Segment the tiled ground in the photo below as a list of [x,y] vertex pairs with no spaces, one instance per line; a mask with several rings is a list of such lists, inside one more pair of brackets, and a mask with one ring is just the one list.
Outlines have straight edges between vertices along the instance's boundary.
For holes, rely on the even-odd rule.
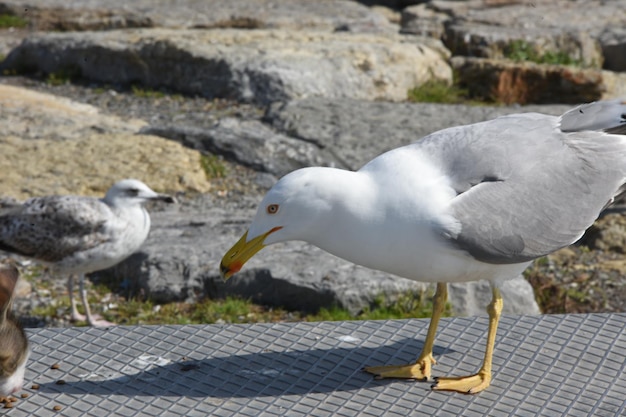
[[[626,314],[504,317],[500,324],[494,359],[494,381],[487,391],[474,396],[431,391],[427,382],[375,380],[360,370],[363,365],[414,362],[423,342],[428,320],[414,320],[238,325],[156,326],[97,328],[35,329],[28,331],[32,349],[25,391],[31,396],[19,400],[12,409],[0,409],[0,415],[21,416],[370,416],[436,415],[441,416],[626,416]],[[474,373],[482,360],[487,324],[487,317],[443,319],[439,330],[435,351],[437,361],[434,375],[460,375]],[[30,389],[33,382],[40,385],[39,390]],[[61,369],[50,369],[56,362]]]

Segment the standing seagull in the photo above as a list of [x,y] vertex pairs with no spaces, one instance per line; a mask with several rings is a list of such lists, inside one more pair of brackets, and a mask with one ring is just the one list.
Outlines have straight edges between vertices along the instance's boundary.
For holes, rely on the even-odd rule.
[[352,262],[414,280],[437,283],[433,314],[422,351],[415,364],[368,367],[364,369],[379,378],[431,379],[435,332],[447,298],[447,283],[486,279],[491,283],[493,298],[487,309],[490,320],[483,365],[476,374],[462,377],[435,378],[432,389],[476,393],[490,386],[493,348],[502,305],[500,282],[517,277],[534,259],[576,242],[610,202],[623,191],[626,175],[626,101],[614,100],[582,105],[558,117],[534,113],[510,115],[490,121],[435,132],[416,143],[390,151],[376,158],[355,172],[329,168],[305,168],[286,175],[265,195],[249,229],[222,259],[221,270],[225,280],[241,269],[244,263],[263,247],[281,241],[302,240]]
[[80,293],[88,325],[110,325],[104,320],[95,320],[90,311],[84,286],[84,278],[85,274],[111,267],[128,257],[140,247],[147,237],[150,229],[150,217],[142,204],[150,200],[159,200],[171,203],[175,200],[170,196],[156,193],[143,183],[132,179],[125,179],[114,184],[107,192],[103,199],[80,196],[49,196],[29,199],[22,204],[4,210],[0,215],[0,250],[10,252],[37,260],[60,273],[69,274],[68,285],[71,307],[71,320],[84,320],[85,316],[79,315],[73,295],[74,273],[79,276]]

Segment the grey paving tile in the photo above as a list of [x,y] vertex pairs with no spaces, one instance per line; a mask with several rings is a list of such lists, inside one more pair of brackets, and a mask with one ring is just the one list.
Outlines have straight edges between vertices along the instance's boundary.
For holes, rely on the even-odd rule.
[[[591,315],[507,316],[501,320],[494,357],[494,379],[489,390],[473,396],[431,391],[427,382],[375,380],[359,370],[365,365],[411,362],[415,360],[422,346],[428,324],[428,320],[413,320],[237,325],[115,327],[111,328],[28,329],[32,352],[26,375],[28,398],[19,400],[13,409],[1,410],[8,416],[220,416],[395,416],[418,415],[449,416],[618,416],[626,413],[626,314],[595,314]],[[435,345],[435,375],[459,375],[476,372],[482,360],[488,320],[482,317],[443,319]],[[39,383],[40,390],[28,389],[32,383]],[[55,404],[63,407],[61,412],[52,411]],[[61,365],[57,371],[49,368],[54,363]]]

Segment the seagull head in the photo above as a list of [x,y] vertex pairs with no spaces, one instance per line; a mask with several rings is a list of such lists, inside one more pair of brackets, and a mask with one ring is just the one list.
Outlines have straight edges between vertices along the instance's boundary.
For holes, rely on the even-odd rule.
[[139,205],[151,200],[163,201],[169,203],[174,203],[175,199],[171,196],[164,194],[160,194],[155,192],[142,182],[134,179],[125,179],[115,183],[107,192],[104,198],[104,201],[111,206],[126,206]]
[[323,226],[325,217],[332,209],[334,200],[332,191],[333,185],[331,168],[305,168],[293,172],[285,176],[270,189],[261,202],[254,218],[248,230],[230,250],[224,255],[220,265],[221,276],[226,280],[241,269],[248,260],[264,247],[274,243],[292,240],[302,240],[311,242],[316,234]]

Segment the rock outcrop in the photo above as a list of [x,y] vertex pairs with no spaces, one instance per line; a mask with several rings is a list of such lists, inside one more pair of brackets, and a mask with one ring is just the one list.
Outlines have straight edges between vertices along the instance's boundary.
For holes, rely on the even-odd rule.
[[452,73],[450,67],[439,53],[413,37],[397,35],[383,35],[272,30],[180,30],[155,28],[90,32],[48,33],[33,35],[10,53],[0,67],[4,72],[59,74],[107,83],[138,84],[152,88],[163,88],[187,94],[213,98],[225,98],[262,103],[316,96],[331,98],[349,98],[373,100],[401,101],[406,99],[408,90],[433,79],[451,82]]
[[154,189],[173,192],[208,192],[211,187],[201,166],[201,154],[178,143],[153,136],[136,134],[147,122],[134,119],[126,120],[102,113],[95,107],[36,91],[4,85],[0,85],[0,117],[6,123],[0,134],[0,153],[3,159],[0,181],[0,194],[20,199],[51,194],[80,194],[102,196],[113,183],[122,178],[135,178],[148,182]]

